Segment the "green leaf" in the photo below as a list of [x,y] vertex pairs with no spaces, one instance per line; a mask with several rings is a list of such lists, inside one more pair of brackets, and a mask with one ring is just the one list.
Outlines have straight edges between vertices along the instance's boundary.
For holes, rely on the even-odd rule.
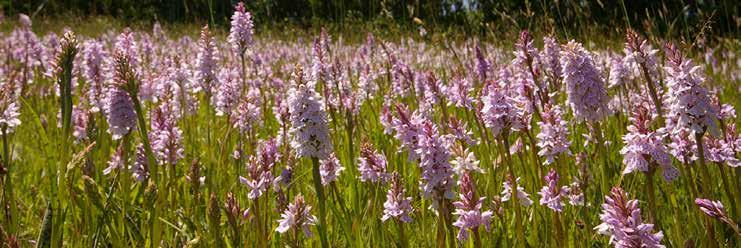
[[50,248],[51,246],[52,229],[53,223],[53,210],[51,202],[48,202],[41,228],[37,241],[37,248]]

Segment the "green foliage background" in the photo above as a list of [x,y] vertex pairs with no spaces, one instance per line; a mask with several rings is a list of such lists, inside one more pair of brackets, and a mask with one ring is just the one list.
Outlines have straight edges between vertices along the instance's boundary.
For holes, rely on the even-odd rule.
[[[419,18],[428,26],[459,29],[469,34],[484,34],[489,30],[502,26],[526,29],[544,28],[551,32],[560,32],[564,35],[616,31],[629,27],[664,37],[681,37],[689,39],[699,32],[711,32],[715,35],[733,37],[737,35],[739,27],[739,2],[731,0],[683,0],[679,1],[611,0],[580,1],[520,0],[439,0],[435,1],[411,0],[255,0],[246,2],[248,9],[261,24],[292,23],[303,26],[329,22],[344,25],[351,23],[372,21],[391,22],[402,27],[415,28],[413,18]],[[6,16],[12,16],[18,13],[30,13],[35,16],[87,16],[106,15],[129,22],[135,21],[194,22],[208,22],[214,25],[227,25],[236,0],[8,0],[0,2]]]

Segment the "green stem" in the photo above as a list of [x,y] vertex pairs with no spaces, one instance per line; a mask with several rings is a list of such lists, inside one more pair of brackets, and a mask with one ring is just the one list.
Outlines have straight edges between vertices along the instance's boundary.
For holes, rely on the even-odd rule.
[[11,174],[11,170],[10,145],[8,139],[7,126],[3,124],[2,129],[3,157],[2,158],[7,173],[4,177],[3,202],[2,201],[3,206],[9,206],[8,211],[5,216],[6,226],[10,234],[15,234],[15,221],[14,216],[16,204],[12,203],[9,203],[8,198],[12,201],[13,197],[13,190]]
[[346,114],[346,118],[347,122],[346,126],[346,130],[348,137],[348,145],[349,161],[351,170],[356,171],[357,169],[355,165],[354,164],[354,144],[353,139],[354,123],[351,111],[348,110]]
[[691,164],[683,164],[680,168],[686,169],[686,173],[688,180],[689,185],[690,187],[690,191],[692,198],[693,199],[697,198],[699,193],[697,192],[697,188],[695,182],[695,178],[692,169],[693,165],[694,167],[694,162]]
[[511,186],[511,196],[512,202],[515,208],[515,228],[516,236],[521,247],[526,246],[526,242],[524,236],[524,230],[522,224],[522,215],[518,197],[517,196],[517,192],[518,184],[515,175],[514,166],[513,168],[511,156],[508,151],[509,143],[506,133],[504,133],[501,138],[503,142],[504,146],[504,152],[506,160],[510,173],[512,177]]
[[147,159],[148,165],[147,169],[149,172],[151,177],[156,184],[158,181],[158,167],[149,141],[147,128],[146,121],[141,103],[136,96],[131,96],[137,116],[138,122],[138,128],[140,135],[145,151]]
[[[709,171],[706,165],[705,160],[703,142],[703,137],[704,133],[699,133],[695,132],[695,139],[699,156],[698,159],[701,168],[700,169],[703,179],[703,189],[702,193],[704,198],[710,199],[710,192],[712,188],[712,179],[710,175]],[[708,247],[717,247],[717,242],[715,236],[713,224],[710,218],[705,217],[705,221],[707,230],[709,238],[708,241]]]
[[560,213],[558,212],[553,212],[553,219],[556,230],[556,244],[560,247],[566,247],[564,241],[564,234],[563,229],[560,218]]
[[[211,111],[211,94],[209,89],[204,96],[205,98],[201,101],[205,102],[204,107],[205,115],[208,120],[206,123],[206,136],[205,134],[207,150],[211,149],[213,148],[212,139],[212,130],[214,126],[213,122],[215,118]],[[212,153],[207,151],[206,160],[207,169],[206,174],[207,181],[206,179],[207,188],[209,192],[215,192],[215,188],[219,187],[213,184],[218,180],[208,180],[208,178],[216,178],[215,173],[217,172],[216,165],[213,161]],[[242,137],[241,133],[236,137],[241,141]],[[241,142],[239,149],[243,148]],[[244,156],[240,156],[240,163],[243,157]]]
[[[137,114],[138,124],[138,128],[145,151],[148,163],[146,170],[150,173],[150,177],[152,178],[155,185],[158,185],[158,180],[159,176],[158,171],[158,167],[149,141],[145,118],[141,103],[136,95],[131,95],[132,102],[134,103],[134,107]],[[162,201],[159,199],[164,199],[159,193],[157,198],[150,207],[150,216],[149,220],[150,232],[150,244],[152,247],[160,245],[160,223],[157,216],[157,207]],[[161,191],[165,194],[169,191]],[[150,180],[146,180],[147,184]]]
[[449,247],[455,247],[456,245],[456,237],[455,232],[452,225],[451,214],[452,205],[450,201],[444,198],[443,203],[445,207],[443,212],[444,214],[445,222],[445,226],[449,236],[448,237],[448,243]]
[[642,73],[646,82],[647,86],[649,90],[650,96],[656,108],[659,118],[660,126],[663,126],[664,123],[663,112],[662,104],[660,99],[658,96],[656,88],[645,65],[645,63],[640,63],[640,66],[642,70]]
[[445,243],[446,238],[445,229],[445,223],[444,216],[441,212],[438,217],[437,230],[437,247],[439,248],[443,248],[446,246]]
[[656,200],[654,186],[654,178],[656,170],[656,165],[652,163],[647,174],[647,179],[646,188],[648,195],[648,200],[650,216],[650,220],[654,223],[658,230],[661,230],[658,218],[656,214]]
[[477,227],[472,230],[474,239],[474,247],[477,248],[481,248],[482,246],[482,244],[480,236],[478,229],[478,227]]
[[293,232],[293,246],[291,247],[297,248],[301,247],[300,244],[301,244],[299,238],[299,230],[298,228],[294,228]]
[[[596,121],[598,122],[594,122],[594,126],[593,134],[596,138],[596,154],[599,155],[594,157],[606,158],[607,154],[602,154],[607,152],[605,148],[602,134],[600,122]],[[609,186],[608,179],[608,172],[607,159],[603,159],[605,163],[602,163],[601,170],[600,169],[601,177],[600,192],[607,192]],[[596,165],[599,163],[593,163]]]
[[396,221],[398,228],[399,235],[400,245],[401,248],[405,248],[408,247],[408,242],[404,231],[403,222],[399,220],[396,220]]
[[322,184],[321,183],[321,177],[319,167],[320,165],[317,157],[311,157],[313,166],[312,170],[314,185],[316,192],[318,200],[319,212],[320,216],[319,217],[318,229],[321,242],[323,248],[327,248],[329,247],[326,230],[327,223],[326,218],[325,197]]
[[256,222],[257,232],[257,236],[259,246],[257,247],[267,247],[266,243],[265,242],[267,237],[266,236],[263,230],[263,227],[261,223],[260,204],[259,198],[255,198],[253,202],[254,214]]
[[245,53],[243,50],[241,53],[240,51],[241,70],[242,77],[241,84],[242,86],[240,92],[240,98],[242,97],[247,89],[246,84],[246,68]]
[[342,196],[338,189],[336,182],[331,182],[330,187],[332,188],[329,190],[333,191],[330,194],[334,193],[335,199],[337,204],[339,204],[345,216],[345,218],[350,218],[350,214],[349,211],[346,206]]
[[10,157],[10,153],[7,129],[6,125],[3,125],[1,129],[2,133],[3,153],[3,157],[2,157],[4,165],[6,168],[6,170],[9,170],[11,160]]
[[[539,147],[536,145],[535,140],[532,134],[531,135],[531,130],[526,130],[526,134],[528,139],[529,140],[532,153],[533,160],[534,160],[537,167],[538,178],[543,178],[543,167],[539,158]],[[536,180],[536,182],[540,182],[540,180]]]
[[726,174],[725,169],[721,164],[717,163],[719,171],[720,172],[723,185],[725,191],[729,199],[730,204],[732,211],[736,218],[739,218],[740,215],[736,206],[736,201],[740,200],[739,199],[735,197],[737,193],[734,193],[730,186],[729,181]]
[[[116,171],[116,178],[121,177],[120,185],[121,184],[120,188],[125,192],[129,192],[131,189],[131,177],[128,175],[122,175],[126,169],[125,167],[128,165],[129,158],[130,142],[131,134],[127,132],[123,137],[120,144],[121,148],[121,161],[124,161],[124,168],[118,168]],[[119,230],[123,233],[126,229],[126,215],[129,210],[130,198],[130,194],[123,193],[121,196],[122,199],[121,204],[121,210],[118,216]],[[114,194],[113,190],[109,193],[112,195]]]
[[263,202],[263,209],[265,209],[264,213],[263,214],[263,227],[262,225],[263,232],[265,236],[265,240],[264,243],[266,243],[266,247],[268,247],[268,242],[269,244],[271,239],[270,230],[270,225],[271,221],[270,216],[270,210],[269,212],[270,206],[270,201],[267,199],[271,199],[270,192],[266,192],[263,196],[265,199]]
[[[72,59],[75,55],[69,56],[64,56],[69,54],[63,54],[60,61],[62,70],[61,74],[59,75],[60,99],[62,123],[61,150],[60,159],[57,163],[57,167],[52,170],[56,171],[54,175],[55,177],[53,184],[56,184],[56,187],[53,202],[55,211],[59,211],[55,215],[58,220],[65,220],[65,201],[62,199],[67,199],[67,195],[65,190],[58,190],[66,185],[66,178],[65,174],[67,163],[70,160],[71,146],[70,142],[71,130],[72,97],[71,92],[72,68]],[[63,247],[63,230],[64,222],[53,222],[52,241],[52,247]]]
[[[697,188],[695,182],[695,177],[691,169],[696,165],[693,161],[691,164],[683,164],[679,166],[680,172],[684,175],[686,175],[685,179],[687,180],[689,188],[689,192],[692,200],[698,198]],[[696,224],[700,220],[705,219],[701,211],[696,211],[695,218],[692,219],[692,224]],[[684,158],[685,161],[689,160],[688,158]]]
[[[448,114],[446,105],[442,99],[439,103],[442,114],[442,117],[443,119],[441,123],[447,123],[449,120],[450,122],[449,114]],[[449,125],[442,125],[445,131],[446,130],[447,132],[448,126]]]
[[[240,233],[238,224],[237,224],[235,220],[235,223],[229,225],[231,227],[233,232],[232,237],[232,246],[235,247],[239,247],[241,243],[241,233]],[[237,218],[239,217],[234,217]]]

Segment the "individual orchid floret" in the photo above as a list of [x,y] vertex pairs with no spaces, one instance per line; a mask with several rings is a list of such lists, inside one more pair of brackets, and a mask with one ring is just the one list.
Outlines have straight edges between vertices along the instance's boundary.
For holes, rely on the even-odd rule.
[[660,88],[659,78],[660,80],[659,65],[657,55],[659,51],[658,49],[653,49],[648,41],[639,36],[635,31],[629,29],[626,34],[626,42],[624,50],[626,55],[624,59],[626,64],[631,64],[637,67],[632,69],[638,72],[636,73],[643,74],[644,70],[648,77],[647,79],[651,80],[655,87]]
[[411,204],[412,197],[405,197],[406,191],[403,186],[403,183],[398,172],[393,172],[391,175],[391,185],[387,193],[387,198],[384,204],[383,217],[380,219],[385,222],[389,219],[393,218],[405,223],[408,223],[412,221],[411,217],[409,216],[413,211]]
[[149,133],[152,148],[159,163],[157,164],[172,165],[176,165],[184,156],[183,136],[182,131],[177,125],[177,121],[175,113],[173,109],[171,99],[160,103],[159,107],[154,109],[150,122],[151,130]]
[[12,88],[12,84],[8,83],[0,84],[0,88],[3,92],[0,92],[0,127],[5,133],[9,133],[13,132],[15,128],[19,126],[21,122],[19,118],[20,114],[19,105],[16,98],[13,95],[14,90]]
[[710,161],[726,165],[733,168],[741,166],[741,160],[735,155],[741,153],[741,136],[738,135],[736,131],[736,127],[734,123],[726,124],[725,133],[725,137],[719,138],[710,136],[705,138],[705,143],[706,158]]
[[488,93],[482,97],[483,108],[481,110],[482,119],[486,127],[490,128],[493,136],[498,137],[502,134],[511,130],[519,130],[525,126],[521,119],[520,113],[515,106],[514,100],[505,93],[503,89],[495,85],[490,85],[488,88]]
[[727,218],[724,208],[723,204],[719,201],[713,201],[708,199],[696,198],[695,203],[700,209],[704,213],[710,217],[713,218],[719,219],[724,217]]
[[[518,186],[516,192],[516,197],[518,198],[518,202],[523,206],[527,207],[532,205],[532,201],[529,197],[529,194],[524,191],[524,189],[519,182],[521,178],[517,177],[519,178],[514,179]],[[508,177],[509,178],[503,182],[504,189],[501,193],[502,197],[501,199],[503,203],[510,200],[512,196],[512,178]]]
[[75,143],[77,143],[88,138],[88,129],[90,122],[90,110],[82,107],[77,106],[73,106],[72,113],[71,117],[73,126],[72,135],[75,139]]
[[695,155],[697,151],[697,146],[694,137],[693,138],[690,129],[681,129],[673,132],[675,134],[669,135],[670,143],[668,144],[669,152],[670,154],[683,164],[687,165],[698,159]]
[[453,202],[455,209],[454,215],[458,216],[458,219],[452,224],[460,229],[458,233],[457,238],[461,241],[467,240],[469,236],[469,232],[478,232],[479,227],[484,226],[488,232],[490,229],[490,224],[493,213],[492,211],[482,211],[482,204],[486,198],[484,197],[477,197],[474,183],[469,173],[464,173],[458,183],[460,187],[459,201]]
[[491,66],[489,62],[487,61],[485,56],[482,50],[480,42],[476,41],[474,49],[475,49],[476,65],[476,74],[480,82],[485,82],[488,78],[489,71],[491,70]]
[[465,108],[471,110],[473,109],[474,98],[471,96],[473,91],[473,87],[471,83],[467,78],[461,77],[455,77],[446,85],[442,86],[442,89],[448,101],[447,106],[455,106],[461,108]]
[[363,183],[369,181],[374,183],[378,182],[385,183],[389,175],[386,171],[387,171],[387,161],[385,156],[381,153],[374,151],[372,147],[368,143],[364,143],[361,147],[360,153],[360,157],[358,159],[358,170],[360,174],[360,179]]
[[302,230],[307,237],[311,237],[313,235],[309,227],[317,224],[317,218],[311,214],[311,207],[305,203],[303,196],[299,193],[295,198],[293,203],[289,204],[287,209],[281,214],[281,219],[277,221],[279,224],[275,231],[280,233],[284,233],[292,229]]
[[133,164],[129,168],[132,174],[132,176],[136,181],[141,182],[145,181],[149,176],[149,164],[147,160],[146,155],[145,148],[143,144],[139,143],[136,148],[135,159]]
[[247,164],[247,177],[239,177],[240,182],[250,188],[250,193],[248,194],[248,198],[253,199],[259,198],[273,184],[275,179],[272,173],[274,167],[281,155],[276,140],[271,138],[270,139],[258,141],[255,156],[249,158]]
[[137,121],[137,117],[134,109],[134,105],[128,92],[120,86],[113,86],[108,89],[105,105],[105,112],[107,117],[107,121],[109,126],[108,131],[114,140],[120,139],[125,135],[130,133],[132,130],[136,129]]
[[121,143],[116,149],[107,163],[108,167],[103,170],[103,175],[107,175],[122,168],[124,168],[125,164],[128,163],[123,156],[123,152],[124,147]]
[[618,56],[615,56],[610,59],[610,64],[609,83],[608,87],[613,88],[622,87],[632,80],[631,75],[632,75],[624,59]]
[[457,142],[463,145],[468,146],[473,146],[478,144],[479,142],[474,136],[473,132],[468,129],[466,122],[460,120],[454,117],[450,117],[448,124],[448,128],[449,134],[445,136],[447,136],[451,144]]
[[660,243],[663,238],[663,234],[660,230],[657,234],[653,232],[654,224],[644,223],[641,216],[641,211],[638,207],[638,201],[634,199],[629,201],[627,193],[618,187],[614,187],[611,191],[602,207],[603,211],[600,215],[600,219],[602,223],[594,228],[601,234],[610,236],[610,244],[617,248],[630,247],[663,248],[664,246]]
[[456,148],[458,149],[453,149],[456,151],[456,155],[455,160],[451,161],[451,165],[453,165],[453,169],[456,174],[460,176],[467,172],[471,171],[481,173],[485,173],[485,171],[479,166],[480,162],[475,156],[474,153],[467,149],[464,150],[460,148]]
[[550,36],[543,37],[544,48],[541,54],[545,68],[546,75],[553,80],[560,80],[562,70],[560,62],[560,47],[557,41],[554,37]]
[[31,28],[32,24],[32,22],[29,16],[25,14],[19,14],[19,21],[20,27],[25,28]]
[[733,220],[733,219],[726,214],[723,204],[719,201],[713,201],[709,199],[696,198],[694,202],[700,209],[703,213],[712,218],[719,220],[724,223],[728,224],[730,226],[739,234],[739,229],[737,224]]
[[562,154],[567,155],[572,155],[568,147],[572,144],[569,140],[569,134],[567,122],[563,120],[560,108],[557,106],[553,106],[546,104],[541,114],[541,121],[537,122],[540,127],[540,131],[536,136],[538,141],[537,146],[541,149],[537,152],[539,156],[545,157],[545,164],[547,165],[555,162],[558,155]]
[[675,179],[679,176],[679,172],[676,168],[672,166],[671,158],[667,150],[662,141],[662,137],[657,132],[650,130],[650,123],[652,120],[646,102],[636,106],[630,119],[632,123],[628,128],[628,132],[622,137],[625,145],[620,152],[623,156],[623,162],[626,167],[622,174],[628,174],[637,171],[647,172],[661,168],[663,177],[667,181],[671,181]]
[[737,116],[736,111],[733,105],[728,103],[722,103],[719,98],[718,93],[714,93],[710,95],[714,108],[714,112],[717,114],[716,117],[719,121],[730,121],[734,120]]
[[238,105],[233,110],[232,116],[233,118],[233,127],[237,129],[240,133],[247,134],[253,131],[261,124],[260,119],[262,115],[261,114],[259,90],[255,89],[250,89],[245,96],[240,99]]
[[546,206],[552,210],[559,213],[563,211],[563,198],[569,194],[569,187],[565,186],[560,187],[558,184],[559,176],[555,169],[551,169],[548,173],[544,178],[545,184],[539,193],[538,193],[541,197],[539,203]]
[[293,168],[290,166],[286,166],[288,167],[283,168],[280,175],[274,179],[273,183],[273,187],[276,192],[280,192],[284,189],[289,187],[293,181],[294,177]]
[[274,178],[271,171],[272,168],[264,165],[264,164],[259,162],[257,158],[251,157],[248,161],[247,167],[248,175],[247,177],[240,176],[239,181],[250,189],[248,196],[249,199],[255,199],[259,198],[262,194],[266,192],[271,185]]
[[585,206],[584,193],[582,190],[582,187],[579,182],[574,181],[576,182],[572,182],[567,192],[567,196],[569,200],[569,204],[573,206]]
[[395,127],[393,123],[394,116],[393,115],[392,111],[392,107],[388,98],[387,98],[382,107],[381,112],[379,117],[379,121],[381,125],[384,129],[384,134],[388,135],[393,133]]
[[341,165],[339,160],[333,152],[329,157],[325,159],[320,161],[320,166],[319,170],[320,170],[321,181],[322,185],[327,185],[337,180],[341,173],[345,168]]
[[216,113],[217,116],[230,115],[240,103],[240,98],[242,91],[242,79],[238,70],[226,68],[220,71],[218,75],[218,80],[221,84],[218,88],[214,96]]
[[106,72],[103,66],[107,54],[103,48],[103,43],[97,40],[91,40],[84,43],[83,52],[82,74],[88,86],[86,94],[88,102],[91,106],[91,111],[98,112],[104,109],[105,101],[104,82],[106,78]]
[[392,119],[391,125],[395,131],[394,137],[402,143],[399,151],[405,150],[409,151],[408,159],[412,161],[418,158],[416,151],[418,148],[419,132],[420,134],[422,124],[427,120],[423,113],[419,111],[410,114],[409,110],[406,106],[398,104],[394,106],[397,117]]

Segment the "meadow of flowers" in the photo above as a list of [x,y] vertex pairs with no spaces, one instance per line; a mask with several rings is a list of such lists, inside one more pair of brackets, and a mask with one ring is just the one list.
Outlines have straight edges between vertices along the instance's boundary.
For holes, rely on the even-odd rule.
[[21,14],[8,32],[0,33],[0,115],[2,203],[0,242],[8,247],[611,247],[735,247],[739,246],[741,209],[740,169],[741,139],[736,129],[741,73],[737,39],[711,48],[690,42],[667,41],[626,30],[620,47],[598,48],[590,41],[521,32],[519,37],[500,37],[515,46],[501,46],[479,39],[442,41],[411,33],[409,38],[383,40],[368,32],[365,42],[345,42],[341,35],[322,31],[311,37],[280,39],[254,34],[252,17],[242,4],[236,6],[227,35],[203,26],[198,37],[175,36],[162,27],[112,30],[90,37],[75,33],[75,28],[38,33],[29,17]]

